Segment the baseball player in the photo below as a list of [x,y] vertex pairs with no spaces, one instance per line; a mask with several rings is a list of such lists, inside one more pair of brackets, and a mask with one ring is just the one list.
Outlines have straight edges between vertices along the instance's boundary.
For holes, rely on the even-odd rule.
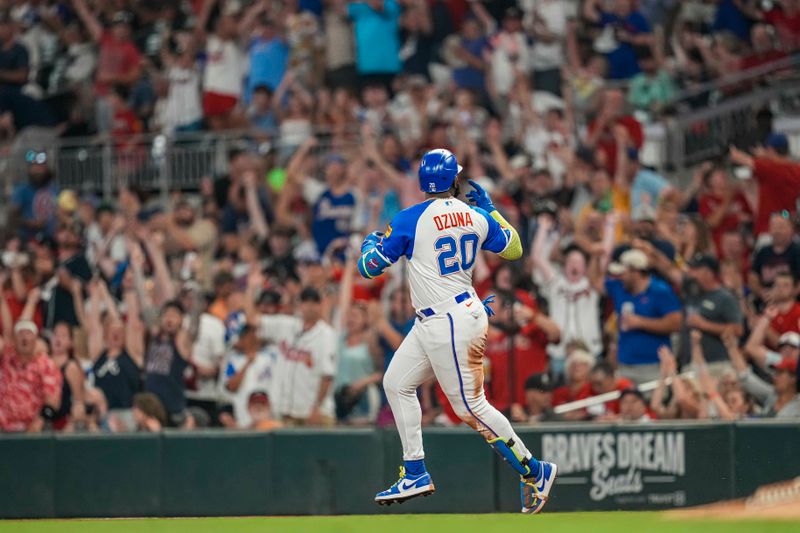
[[462,170],[453,154],[442,148],[424,154],[419,169],[419,182],[427,200],[401,212],[394,218],[384,234],[377,232],[368,235],[362,245],[358,268],[364,278],[375,278],[404,256],[408,259],[408,275],[412,300],[418,319],[396,352],[384,377],[384,386],[402,442],[404,463],[399,480],[388,489],[375,495],[377,504],[386,505],[435,492],[434,484],[425,467],[421,427],[421,410],[416,392],[419,385],[435,375],[459,417],[481,434],[505,461],[520,474],[522,513],[538,513],[545,504],[557,474],[557,466],[534,458],[513,430],[508,420],[485,400],[483,385],[483,357],[492,297],[481,303],[472,286],[472,274],[479,249],[491,251],[508,260],[516,260],[522,256],[520,237],[494,207],[488,194],[474,182],[469,182],[475,190],[466,194],[473,207],[457,199],[459,192],[458,174]]

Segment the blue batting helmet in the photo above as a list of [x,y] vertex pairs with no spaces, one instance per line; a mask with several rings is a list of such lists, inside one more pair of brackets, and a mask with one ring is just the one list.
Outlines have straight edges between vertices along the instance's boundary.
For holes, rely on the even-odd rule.
[[439,193],[446,192],[451,188],[462,168],[458,163],[454,154],[445,149],[436,149],[425,153],[420,163],[419,174],[420,189],[424,192],[431,193]]

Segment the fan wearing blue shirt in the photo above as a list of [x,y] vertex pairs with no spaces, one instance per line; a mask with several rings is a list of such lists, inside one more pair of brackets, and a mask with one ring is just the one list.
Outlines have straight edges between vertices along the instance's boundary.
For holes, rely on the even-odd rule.
[[328,186],[313,206],[312,234],[320,255],[324,254],[331,243],[336,240],[350,235],[356,213],[356,206],[357,200],[348,183],[346,168],[346,162],[339,154],[332,154],[327,157],[324,168],[325,180]]
[[648,256],[639,249],[631,249],[622,254],[618,263],[612,264],[614,273],[619,273],[619,278],[607,278],[605,282],[605,291],[612,301],[618,317],[618,329],[617,356],[620,374],[637,384],[659,379],[659,366],[658,349],[662,346],[671,347],[670,335],[678,331],[681,325],[681,305],[677,296],[669,284],[650,275]]
[[348,6],[348,14],[354,22],[354,27],[356,47],[357,70],[359,75],[396,74],[402,69],[400,58],[399,19],[401,10],[399,4],[394,0],[368,0],[352,2]]
[[289,57],[289,47],[279,30],[271,20],[266,17],[260,17],[254,36],[248,47],[249,72],[245,86],[244,98],[246,103],[250,103],[254,92],[259,86],[265,86],[274,92],[283,78],[287,68]]
[[614,37],[618,44],[617,48],[607,54],[609,65],[609,78],[614,79],[629,79],[640,72],[635,47],[646,46],[651,46],[653,41],[650,25],[643,15],[634,9],[633,0],[615,0],[611,11],[604,11],[600,5],[599,0],[587,0],[583,11],[584,17],[601,28],[611,26],[614,30]]

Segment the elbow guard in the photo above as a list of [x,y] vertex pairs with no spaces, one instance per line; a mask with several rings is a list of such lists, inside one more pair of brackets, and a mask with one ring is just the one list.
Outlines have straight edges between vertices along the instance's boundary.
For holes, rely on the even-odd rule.
[[370,248],[367,248],[362,254],[358,262],[358,269],[361,276],[367,279],[372,279],[382,274],[385,269],[391,265],[391,264],[381,252],[374,246]]
[[504,251],[498,254],[503,258],[507,260],[516,260],[522,257],[523,251],[521,240],[517,232],[502,216],[496,209],[489,214],[502,226],[503,230],[509,232],[510,239]]

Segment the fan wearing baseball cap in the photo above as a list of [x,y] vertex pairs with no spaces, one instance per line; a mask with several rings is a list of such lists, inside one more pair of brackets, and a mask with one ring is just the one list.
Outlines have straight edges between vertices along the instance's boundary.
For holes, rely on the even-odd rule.
[[730,328],[737,337],[743,334],[742,313],[736,298],[720,281],[720,264],[714,256],[707,254],[697,254],[689,260],[687,273],[684,279],[684,293],[686,297],[686,314],[685,325],[681,333],[681,361],[689,361],[690,355],[689,330],[698,330],[701,334],[701,346],[711,374],[717,377],[730,368],[729,358],[721,338],[724,331]]
[[[735,341],[728,346],[732,364],[737,372],[743,389],[754,398],[760,407],[756,412],[761,416],[785,419],[795,419],[800,418],[800,389],[798,389],[798,360],[789,356],[782,356],[767,365],[773,373],[773,383],[769,384],[755,374],[736,345]],[[798,340],[791,337],[791,342]],[[785,341],[790,342],[789,337]]]
[[62,386],[62,374],[45,352],[37,352],[38,328],[32,320],[20,319],[12,328],[11,314],[5,299],[0,297],[0,314],[3,326],[2,338],[0,342],[4,347],[0,353],[0,432],[22,432],[34,430],[41,426],[42,418],[54,413],[60,407]]
[[764,368],[777,363],[784,359],[796,361],[800,358],[800,333],[793,331],[787,331],[780,336],[777,343],[777,352],[767,346],[767,333],[776,308],[770,306],[757,321],[744,347],[744,351],[760,366]]
[[526,380],[524,385],[525,389],[525,417],[515,417],[519,421],[523,421],[523,418],[529,423],[557,420],[561,418],[553,412],[553,381],[549,374],[544,373],[530,375]]
[[660,346],[671,346],[670,335],[679,330],[681,323],[681,305],[676,294],[668,284],[650,274],[648,256],[639,249],[631,249],[621,255],[619,261],[609,266],[609,272],[612,276],[607,277],[603,288],[612,301],[618,320],[618,349],[619,373],[636,384],[658,379],[659,375],[659,362],[657,351]]

